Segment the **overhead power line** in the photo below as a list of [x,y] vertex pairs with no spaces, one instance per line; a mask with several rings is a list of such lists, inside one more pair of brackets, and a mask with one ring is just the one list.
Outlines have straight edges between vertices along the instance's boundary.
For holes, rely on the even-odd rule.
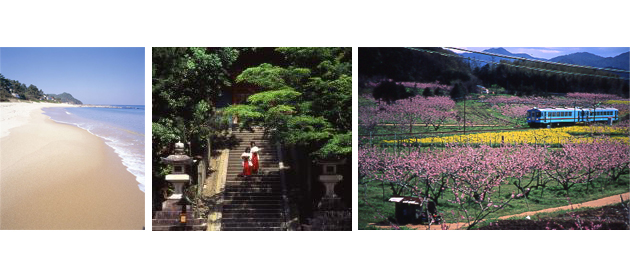
[[452,54],[439,52],[428,50],[409,47],[405,47],[405,48],[416,51],[420,51],[425,52],[442,55],[442,56],[455,57],[470,60],[501,65],[525,69],[528,69],[536,71],[552,73],[561,74],[581,76],[587,76],[604,78],[615,79],[621,79],[618,77],[613,77],[600,75],[568,72],[556,70],[547,69],[531,67],[519,65],[508,63],[504,63],[489,61],[482,60],[469,57],[464,57],[456,54]]
[[520,60],[531,62],[535,62],[548,64],[555,65],[565,66],[578,68],[589,69],[602,70],[612,72],[630,73],[630,71],[608,68],[604,68],[588,66],[554,62],[542,60],[538,60],[511,56],[486,52],[480,51],[476,51],[459,48],[453,47],[445,47],[443,48],[451,49],[479,54],[499,57],[504,58]]

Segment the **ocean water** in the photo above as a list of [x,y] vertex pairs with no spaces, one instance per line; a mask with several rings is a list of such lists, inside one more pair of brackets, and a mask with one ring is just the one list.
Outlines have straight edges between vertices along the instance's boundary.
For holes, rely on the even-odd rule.
[[74,125],[86,130],[95,135],[105,140],[106,144],[113,148],[121,159],[123,164],[129,173],[134,175],[141,191],[145,192],[145,106],[111,105],[116,108],[104,107],[81,107],[59,108],[44,108],[44,114],[48,116],[56,122]]

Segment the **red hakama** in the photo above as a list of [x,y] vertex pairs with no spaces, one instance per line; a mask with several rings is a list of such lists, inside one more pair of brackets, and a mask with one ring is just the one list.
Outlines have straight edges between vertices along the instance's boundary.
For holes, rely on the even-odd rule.
[[259,169],[259,166],[258,153],[253,153],[252,158],[252,164],[253,164],[252,168],[252,172],[257,174]]
[[249,162],[249,154],[244,153],[242,156],[243,160],[243,164],[242,162],[243,168],[243,175],[248,176],[252,175],[251,174],[252,167],[251,166],[251,162]]
[[258,156],[259,148],[255,146],[251,148],[252,158],[252,172],[258,174],[259,168],[259,158]]

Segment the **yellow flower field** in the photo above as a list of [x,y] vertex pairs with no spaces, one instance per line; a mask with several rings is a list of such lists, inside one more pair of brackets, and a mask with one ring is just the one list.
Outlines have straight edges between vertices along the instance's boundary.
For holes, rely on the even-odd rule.
[[630,103],[630,101],[624,100],[609,100],[603,103],[614,105],[616,104],[625,105],[629,105]]
[[630,128],[617,127],[595,126],[573,126],[569,127],[565,127],[567,133],[574,135],[589,134],[603,135],[601,134],[609,135],[628,135],[630,132]]
[[[627,134],[629,129],[621,128],[614,128],[603,126],[574,126],[548,129],[536,129],[521,131],[479,133],[462,135],[457,135],[441,137],[412,138],[401,141],[407,143],[419,143],[423,145],[455,143],[477,145],[485,144],[490,145],[495,145],[503,143],[520,144],[524,143],[535,144],[560,145],[567,142],[583,142],[592,141],[592,137],[588,137],[586,134],[593,133],[597,135],[626,135],[624,136],[612,137],[612,139],[618,140],[626,144],[630,144]],[[395,140],[384,140],[385,143],[395,143]],[[583,135],[581,136],[573,136],[575,135]]]

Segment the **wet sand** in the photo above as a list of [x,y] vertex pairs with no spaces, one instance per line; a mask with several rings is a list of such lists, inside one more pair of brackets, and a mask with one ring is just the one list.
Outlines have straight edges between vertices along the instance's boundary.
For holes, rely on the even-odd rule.
[[[18,120],[25,121],[22,125],[9,129],[10,134],[0,139],[0,229],[33,229],[37,230],[78,229],[142,229],[144,225],[144,193],[139,190],[135,178],[126,170],[117,154],[101,139],[78,127],[56,123],[43,114],[39,107],[29,112],[29,116],[26,120],[22,117]],[[4,106],[0,112],[5,113],[8,107]],[[1,123],[15,119],[5,120],[4,114]],[[1,130],[5,132],[4,125]]]

